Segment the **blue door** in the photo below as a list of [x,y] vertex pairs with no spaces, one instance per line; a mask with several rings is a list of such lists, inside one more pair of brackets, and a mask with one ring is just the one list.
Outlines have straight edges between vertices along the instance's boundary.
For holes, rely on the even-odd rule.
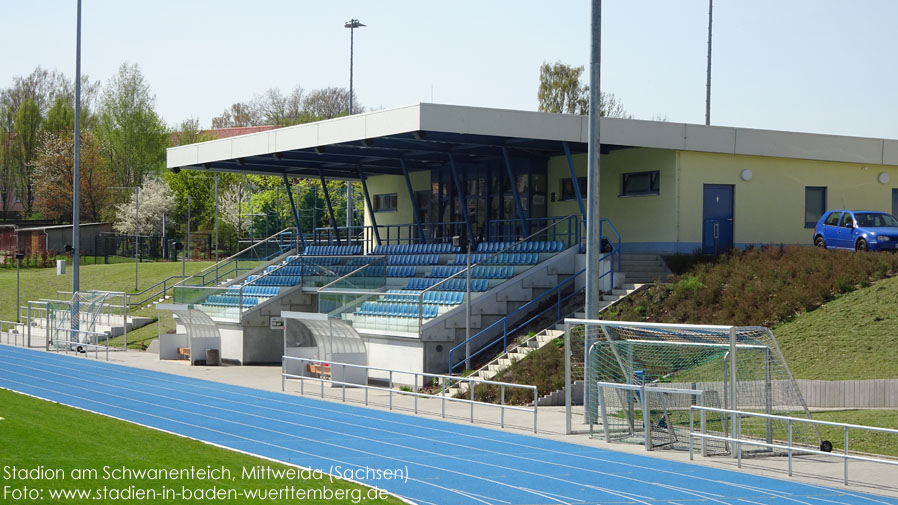
[[734,185],[723,185],[705,184],[704,188],[703,205],[703,230],[702,253],[707,254],[718,254],[733,247],[733,205]]

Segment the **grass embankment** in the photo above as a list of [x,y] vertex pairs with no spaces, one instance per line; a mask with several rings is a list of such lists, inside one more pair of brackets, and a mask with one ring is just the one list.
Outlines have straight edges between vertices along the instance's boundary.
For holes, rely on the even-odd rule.
[[[65,275],[57,276],[55,268],[39,269],[23,269],[20,273],[20,305],[24,306],[27,301],[41,299],[59,299],[58,291],[72,291],[72,272],[69,266]],[[83,265],[79,268],[81,290],[97,290],[134,292],[134,263],[120,263],[116,264]],[[140,263],[138,277],[138,292],[170,276],[181,274],[181,264],[177,262]],[[0,320],[13,321],[16,316],[16,270],[0,270]],[[128,334],[129,347],[141,348],[158,333],[155,325],[149,325]],[[188,275],[195,273],[214,263],[211,262],[187,262],[185,270]],[[156,311],[152,308],[132,312],[133,315],[156,318]]]
[[[680,264],[689,264],[681,274],[674,276],[670,285],[654,285],[601,314],[604,319],[705,324],[763,325],[771,327],[796,378],[831,380],[898,378],[898,347],[895,343],[898,315],[893,306],[898,297],[898,278],[889,278],[898,268],[898,255],[883,253],[853,253],[805,247],[767,247],[733,252],[713,260],[696,261],[692,258],[676,258]],[[563,385],[563,356],[560,341],[532,353],[497,376],[495,380],[537,385],[541,393],[554,391]],[[582,353],[582,342],[573,346],[574,351]],[[484,399],[493,392],[483,390]]]

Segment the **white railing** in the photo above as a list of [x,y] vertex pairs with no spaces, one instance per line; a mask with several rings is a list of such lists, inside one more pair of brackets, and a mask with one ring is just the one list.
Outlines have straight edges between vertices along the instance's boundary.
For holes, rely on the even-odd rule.
[[[596,381],[597,394],[605,441],[610,441],[610,433],[609,416],[604,394],[604,388],[614,389],[638,393],[637,400],[640,404],[642,416],[645,450],[650,451],[654,449],[652,438],[652,429],[650,415],[649,399],[646,393],[655,394],[676,394],[694,397],[699,406],[704,404],[704,391],[696,389],[682,389],[642,384],[630,384]],[[590,423],[590,435],[593,434],[593,423]],[[702,419],[702,430],[706,426]],[[702,449],[704,455],[705,447],[703,442]]]
[[25,324],[23,323],[8,321],[0,321],[0,343],[5,343],[8,345],[20,346],[19,341],[21,338],[21,346],[26,346]]
[[95,358],[99,360],[99,353],[101,350],[105,351],[105,359],[109,362],[109,346],[99,344],[100,337],[106,338],[106,334],[92,331],[68,329],[53,329],[53,338],[47,341],[48,351],[51,346],[57,353],[61,350],[67,354],[70,352],[74,352],[87,355],[88,349],[93,349],[95,354]]
[[[793,453],[830,456],[843,459],[843,479],[844,485],[848,486],[848,461],[852,460],[893,465],[898,465],[898,460],[872,457],[858,454],[848,454],[848,430],[850,429],[898,435],[898,429],[893,429],[816,420],[805,418],[799,418],[719,408],[699,406],[692,406],[690,412],[690,439],[689,446],[690,460],[693,460],[693,440],[715,440],[733,443],[736,447],[737,461],[737,466],[741,468],[742,445],[754,446],[788,451],[788,475],[792,477],[792,465]],[[801,423],[842,428],[843,432],[843,449],[841,453],[831,452],[832,447],[830,442],[829,451],[793,446],[793,423]],[[742,438],[741,429],[741,421],[742,417],[752,417],[787,422],[788,439],[785,444]],[[735,436],[731,437],[706,433],[705,424],[706,412],[728,414],[733,417],[733,422],[735,429]],[[699,410],[701,431],[695,433],[694,426],[694,412]]]
[[[367,407],[369,403],[369,390],[389,392],[389,410],[393,410],[393,394],[414,397],[414,413],[418,414],[418,398],[441,399],[441,417],[446,418],[446,402],[456,402],[470,405],[470,422],[474,424],[474,406],[479,405],[498,408],[500,412],[500,427],[505,428],[505,410],[533,412],[533,432],[537,433],[538,391],[536,386],[509,383],[429,373],[400,370],[290,356],[282,356],[282,391],[285,391],[287,379],[300,379],[300,393],[304,394],[304,380],[310,380],[320,382],[320,396],[324,399],[324,384],[328,383],[341,386],[342,392],[342,401],[346,402],[346,387],[357,388],[364,388],[365,393],[364,402]],[[361,369],[365,371],[366,384],[340,381],[330,378],[291,374],[287,373],[287,361],[299,361],[302,370],[306,370],[306,365],[315,364],[321,366],[328,365],[332,373],[336,366],[340,372],[339,376],[345,377],[345,369]],[[534,401],[532,407],[524,407],[505,404],[505,388],[515,388],[532,390]],[[500,404],[474,400],[474,385],[498,386],[500,390]],[[368,371],[388,372],[388,387],[374,386],[367,384]],[[394,388],[393,375],[412,375],[414,384],[408,391]],[[446,394],[451,386],[460,383],[468,383],[469,398],[457,398]],[[419,393],[419,386],[426,386],[428,379],[434,385],[434,378],[440,384],[440,394]]]

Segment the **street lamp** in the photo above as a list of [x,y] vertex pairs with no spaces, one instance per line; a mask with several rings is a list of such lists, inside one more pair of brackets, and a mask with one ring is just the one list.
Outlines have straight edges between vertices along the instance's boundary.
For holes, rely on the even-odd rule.
[[119,186],[121,187],[110,187],[110,189],[135,190],[135,212],[134,233],[135,245],[134,249],[135,267],[135,284],[134,291],[138,292],[138,276],[139,254],[139,237],[138,233],[139,227],[139,192],[140,186],[128,187]]
[[[353,115],[353,66],[354,44],[354,29],[366,26],[357,19],[352,19],[345,23],[344,27],[350,29],[351,36],[350,57],[350,79],[349,94],[348,115]],[[352,225],[352,186],[351,181],[347,178],[346,191],[346,224],[347,244],[349,243],[350,233],[350,228]]]
[[16,322],[20,322],[19,316],[20,298],[20,281],[19,273],[21,260],[26,256],[22,252],[18,252],[15,254],[17,278],[16,283]]

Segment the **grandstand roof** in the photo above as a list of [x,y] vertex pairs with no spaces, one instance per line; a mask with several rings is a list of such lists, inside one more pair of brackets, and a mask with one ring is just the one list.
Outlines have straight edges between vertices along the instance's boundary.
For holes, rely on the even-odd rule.
[[[304,177],[323,175],[330,178],[357,178],[360,170],[367,175],[401,174],[401,161],[410,171],[445,165],[450,153],[460,162],[502,156],[502,147],[512,154],[543,157],[563,154],[562,142],[568,142],[572,152],[585,152],[588,140],[588,120],[586,116],[421,103],[415,105],[355,115],[171,148],[167,152],[167,166],[171,168]],[[732,154],[893,165],[898,165],[898,140],[840,136],[614,118],[603,118],[601,128],[603,152],[632,146]]]

